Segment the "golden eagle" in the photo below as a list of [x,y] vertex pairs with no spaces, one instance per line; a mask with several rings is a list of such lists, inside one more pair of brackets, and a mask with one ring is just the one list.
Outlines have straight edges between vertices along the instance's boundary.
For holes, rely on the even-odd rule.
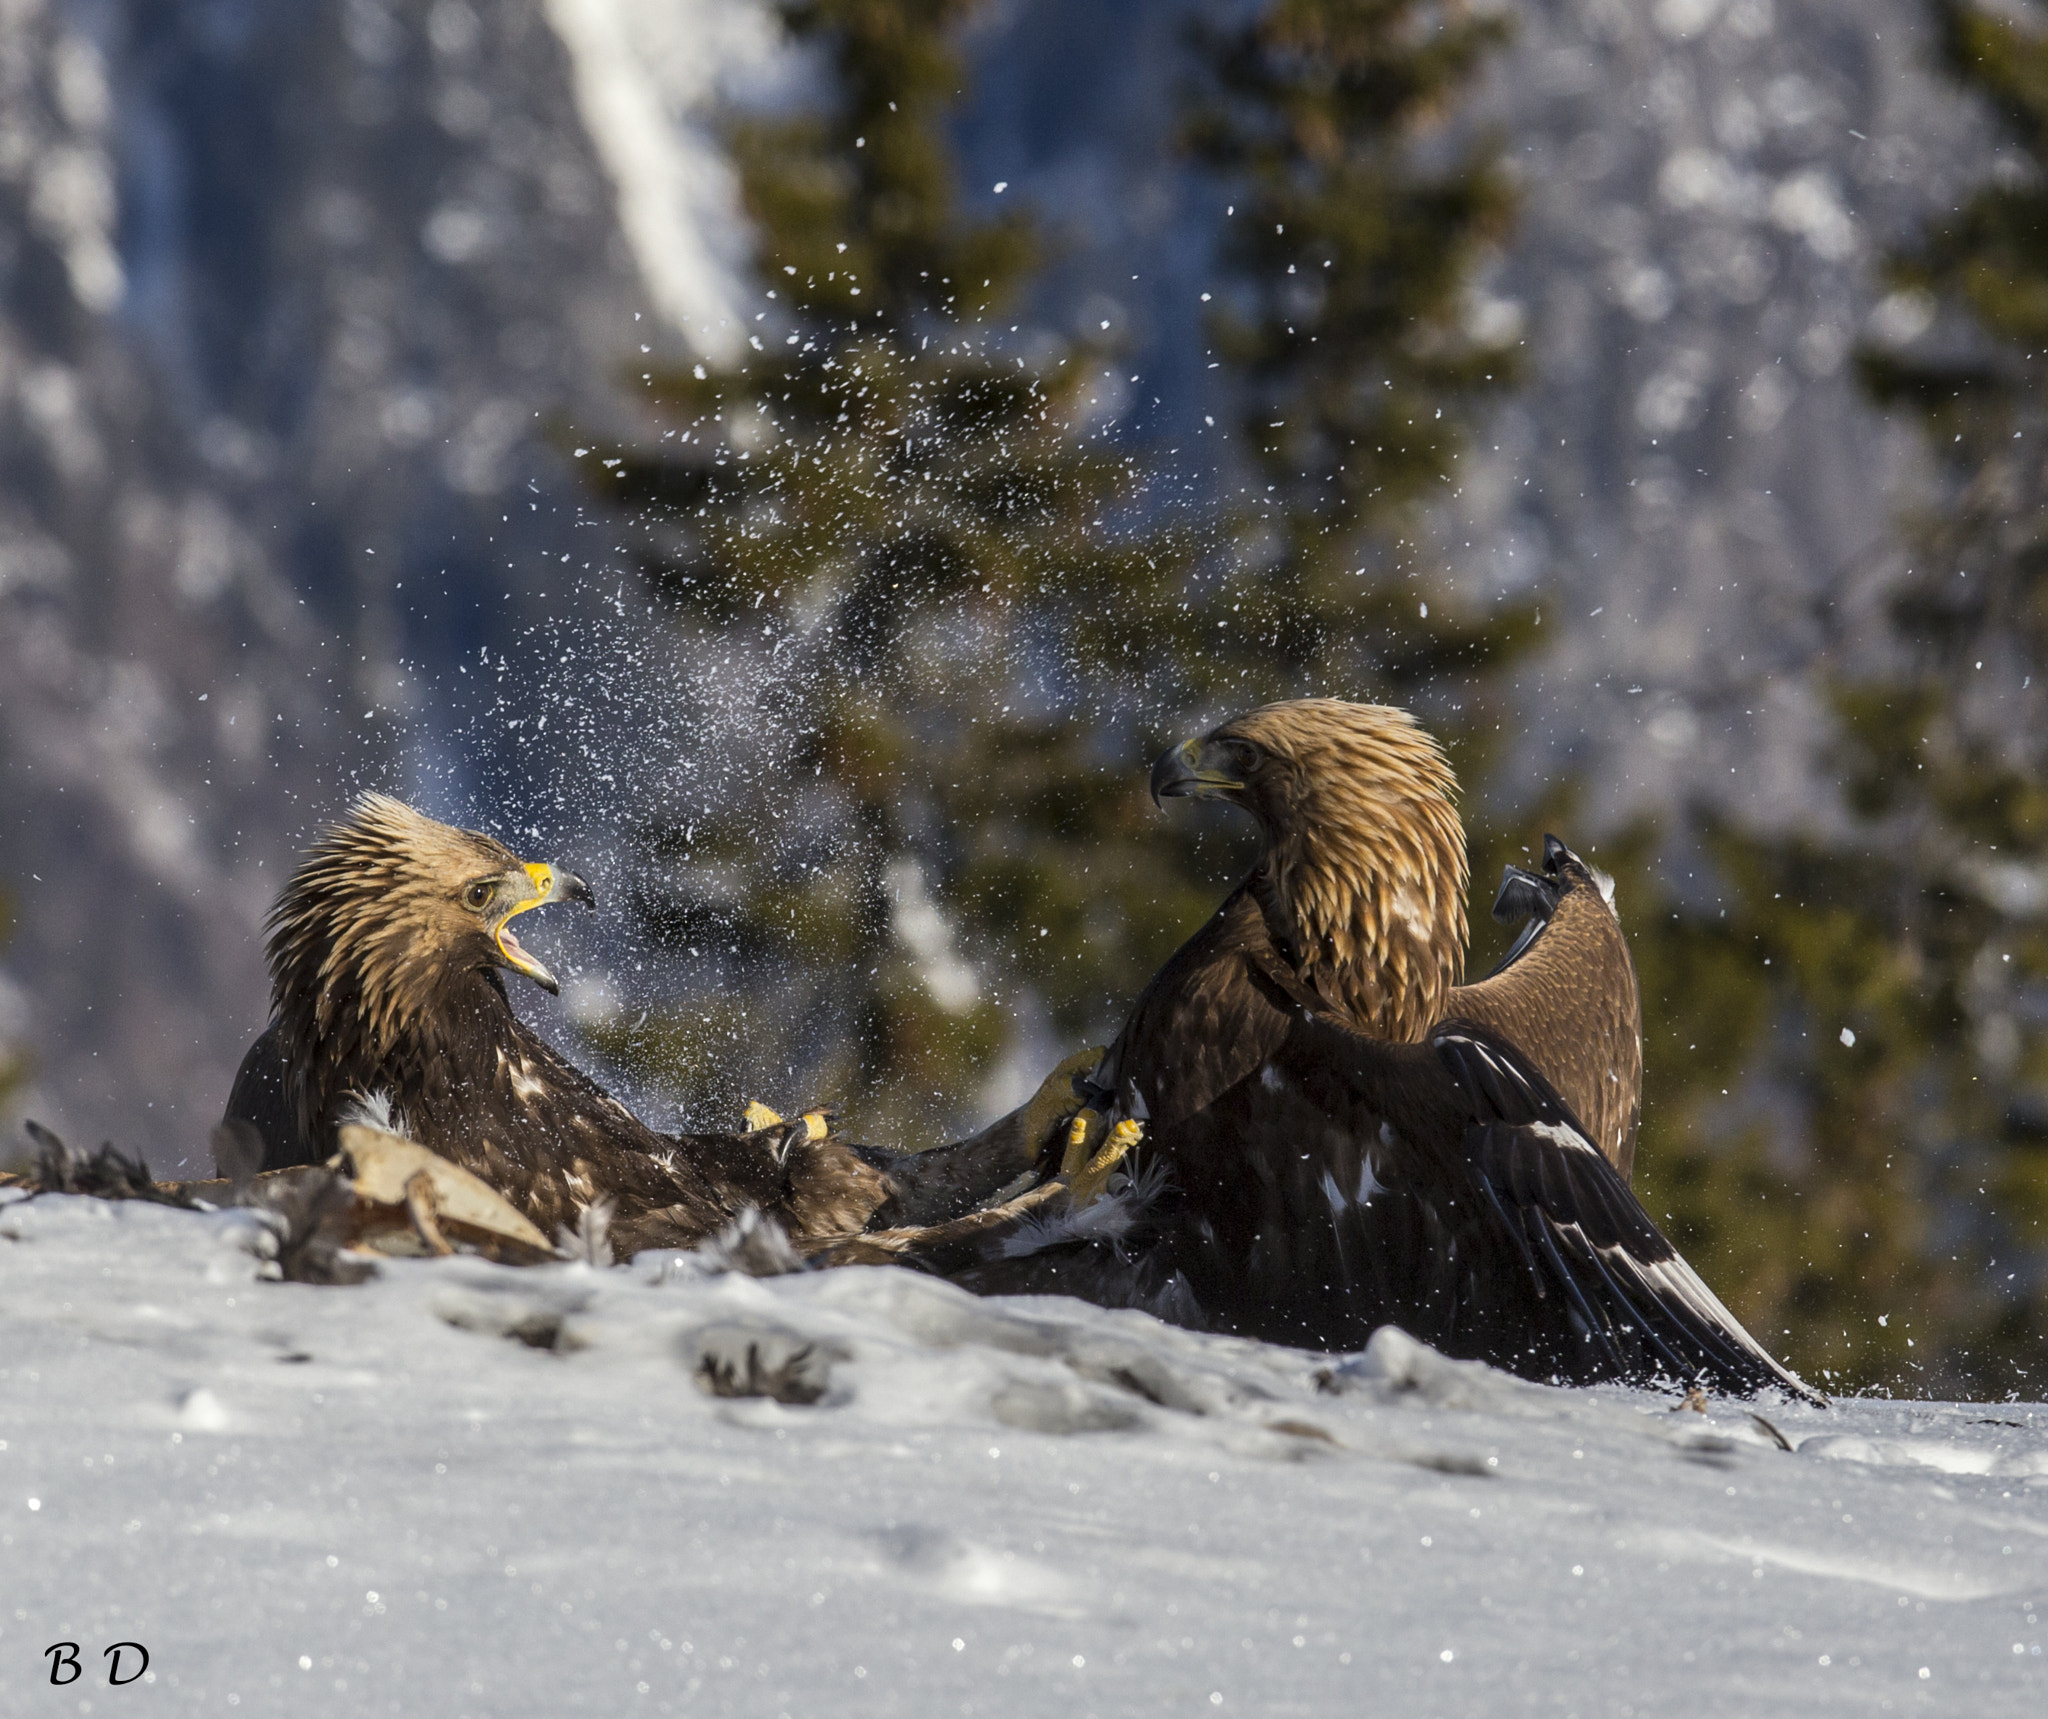
[[805,1120],[734,1134],[660,1134],[563,1057],[513,1012],[502,974],[520,974],[553,993],[557,982],[510,928],[517,915],[552,902],[595,902],[581,877],[554,865],[524,862],[491,836],[445,826],[391,797],[367,793],[312,846],[269,916],[267,941],[274,1018],[240,1065],[223,1121],[249,1123],[263,1139],[265,1170],[324,1161],[335,1149],[338,1126],[366,1101],[381,1096],[406,1134],[489,1183],[547,1235],[575,1226],[586,1206],[612,1201],[611,1239],[623,1255],[648,1246],[694,1246],[751,1208],[776,1219],[796,1243],[858,1231],[871,1220],[909,1225],[957,1215],[1027,1164],[1060,1115],[1063,1079],[980,1136],[941,1155],[917,1157],[852,1146]]
[[[1354,1348],[1390,1322],[1456,1356],[1480,1358],[1536,1379],[1699,1379],[1726,1390],[1805,1389],[1745,1332],[1649,1219],[1627,1184],[1641,1067],[1636,980],[1602,881],[1559,843],[1547,842],[1544,876],[1510,872],[1503,906],[1537,917],[1507,963],[1478,985],[1460,986],[1468,868],[1451,767],[1434,740],[1403,711],[1326,698],[1270,704],[1165,752],[1151,774],[1153,796],[1223,800],[1251,814],[1263,840],[1255,869],[1145,988],[1093,1079],[1097,1105],[1118,1143],[1144,1135],[1125,1167],[1151,1193],[1108,1222],[1078,1211],[1065,1229],[1039,1218],[957,1276],[982,1291],[1056,1290],[1157,1311],[1220,1330],[1312,1347]],[[1083,1169],[1099,1133],[1068,1159],[1080,1206],[1107,1173],[1116,1143]]]

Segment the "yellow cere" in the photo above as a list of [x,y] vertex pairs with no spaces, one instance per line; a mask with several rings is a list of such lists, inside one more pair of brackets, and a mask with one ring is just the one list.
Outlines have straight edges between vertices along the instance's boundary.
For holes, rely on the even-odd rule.
[[500,949],[511,960],[525,968],[523,946],[509,933],[509,920],[518,914],[548,903],[555,889],[555,876],[551,866],[543,862],[524,863],[523,869],[535,887],[537,894],[513,907],[499,924],[495,935]]

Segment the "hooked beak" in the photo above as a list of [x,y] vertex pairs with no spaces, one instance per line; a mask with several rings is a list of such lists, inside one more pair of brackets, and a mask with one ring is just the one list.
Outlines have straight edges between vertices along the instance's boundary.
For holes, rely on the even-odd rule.
[[1244,789],[1244,781],[1230,770],[1227,754],[1220,747],[1201,739],[1191,739],[1162,753],[1153,766],[1150,778],[1150,791],[1156,807],[1167,797],[1188,797],[1200,799],[1228,798]]
[[559,984],[550,971],[524,948],[510,929],[509,920],[522,912],[555,902],[581,902],[595,910],[595,898],[587,883],[578,874],[537,861],[522,867],[535,893],[512,907],[497,926],[493,939],[507,967],[528,977],[551,995],[559,995]]

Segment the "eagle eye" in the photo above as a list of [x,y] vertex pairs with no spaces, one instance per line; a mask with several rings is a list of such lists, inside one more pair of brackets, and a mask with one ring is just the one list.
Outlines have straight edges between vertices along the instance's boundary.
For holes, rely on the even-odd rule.
[[1246,780],[1258,769],[1264,758],[1262,750],[1255,742],[1233,737],[1220,743],[1234,773],[1242,780]]
[[487,907],[495,891],[495,882],[491,880],[479,880],[470,884],[464,891],[463,900],[466,906],[474,911],[481,911]]

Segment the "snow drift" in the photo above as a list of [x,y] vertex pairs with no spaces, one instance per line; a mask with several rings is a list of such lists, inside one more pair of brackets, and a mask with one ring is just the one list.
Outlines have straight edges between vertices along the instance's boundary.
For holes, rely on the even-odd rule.
[[[1201,1335],[1063,1300],[979,1301],[941,1282],[881,1268],[750,1278],[683,1254],[515,1271],[470,1258],[387,1262],[367,1285],[333,1290],[264,1280],[274,1237],[259,1217],[4,1192],[0,1226],[0,1711],[351,1714],[1225,1714],[2042,1713],[2048,1706],[2038,1602],[2048,1597],[2048,1411],[2025,1404],[1711,1402],[1703,1414],[1647,1392],[1536,1387],[1382,1331],[1362,1356],[1324,1356]],[[145,1679],[110,1691],[104,1649],[123,1640],[148,1648]],[[79,1643],[80,1681],[52,1688],[46,1647]]]

